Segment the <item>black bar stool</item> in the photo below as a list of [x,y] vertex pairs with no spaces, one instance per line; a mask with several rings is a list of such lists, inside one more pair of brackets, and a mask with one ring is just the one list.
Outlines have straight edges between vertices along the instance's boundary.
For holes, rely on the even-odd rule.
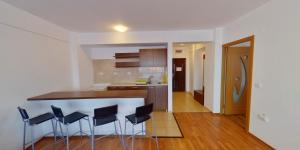
[[[124,141],[123,138],[121,125],[120,120],[118,120],[117,116],[116,116],[118,112],[118,105],[115,105],[111,106],[94,109],[93,125],[92,136],[92,150],[94,150],[95,141],[103,138],[109,136],[109,135],[98,137],[100,138],[95,139],[95,127],[103,125],[114,122],[115,131],[115,135],[119,135],[120,142],[123,149],[125,149]],[[118,122],[119,126],[120,133],[118,133],[117,128],[116,122]]]
[[[86,114],[85,114],[78,112],[74,112],[68,115],[64,116],[63,112],[62,112],[61,108],[56,107],[52,105],[51,106],[56,119],[60,126],[61,131],[62,133],[62,129],[61,125],[65,125],[64,126],[66,129],[66,149],[69,150],[69,137],[74,135],[78,133],[80,133],[81,137],[82,140],[82,134],[88,135],[88,134],[83,132],[82,130],[82,126],[81,119],[83,119],[87,121],[88,122],[91,133],[92,133],[91,124],[90,126],[89,116]],[[69,135],[69,125],[78,121],[79,123],[80,130],[79,132],[75,132],[73,135]],[[55,125],[55,130],[57,127],[57,125]]]
[[18,109],[20,113],[24,123],[23,136],[23,150],[25,150],[27,144],[29,144],[29,143],[26,143],[26,127],[29,126],[31,127],[31,143],[30,141],[31,147],[32,145],[32,150],[36,149],[35,148],[34,145],[35,141],[39,138],[34,138],[34,127],[38,125],[47,121],[51,120],[53,131],[53,132],[48,133],[43,136],[45,136],[53,133],[54,137],[54,141],[56,142],[56,134],[54,126],[54,121],[53,123],[54,116],[53,114],[48,112],[32,118],[30,118],[26,110],[20,107],[18,107]]
[[[143,123],[142,125],[142,131],[135,133],[134,128],[135,125],[142,123],[146,122],[147,120],[151,119],[152,127],[152,133],[151,140],[155,136],[156,146],[158,150],[159,148],[159,146],[157,137],[156,133],[156,129],[150,115],[153,111],[153,103],[143,106],[137,107],[136,110],[135,114],[133,114],[125,116],[125,131],[124,131],[126,134],[126,125],[128,121],[131,122],[132,126],[132,135],[128,138],[132,138],[132,150],[134,150],[134,143],[135,135],[142,133],[143,135],[143,132],[146,136],[146,131],[144,130]],[[154,133],[155,135],[152,134],[154,130]]]

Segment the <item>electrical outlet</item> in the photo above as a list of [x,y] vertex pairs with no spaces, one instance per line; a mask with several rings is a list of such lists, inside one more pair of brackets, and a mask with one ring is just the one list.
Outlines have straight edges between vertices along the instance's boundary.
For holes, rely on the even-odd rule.
[[258,118],[264,122],[268,123],[270,120],[268,116],[264,113],[260,113],[262,114],[258,114]]

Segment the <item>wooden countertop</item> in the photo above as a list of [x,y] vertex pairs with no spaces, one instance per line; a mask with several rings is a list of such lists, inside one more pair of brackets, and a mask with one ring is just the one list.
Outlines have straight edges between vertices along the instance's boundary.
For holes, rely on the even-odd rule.
[[112,91],[69,91],[57,92],[53,92],[37,96],[26,99],[29,101],[33,101],[50,100],[65,100],[84,99],[92,99],[111,98],[146,98],[147,96],[147,91],[145,90],[116,90]]

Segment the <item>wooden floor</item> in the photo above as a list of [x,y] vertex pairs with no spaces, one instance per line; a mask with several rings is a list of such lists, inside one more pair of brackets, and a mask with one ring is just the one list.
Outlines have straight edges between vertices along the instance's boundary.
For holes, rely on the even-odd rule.
[[[159,138],[159,144],[161,150],[211,150],[219,149],[230,150],[267,150],[272,149],[262,142],[258,140],[250,135],[241,127],[226,117],[221,115],[217,115],[210,113],[176,113],[175,116],[183,133],[184,138]],[[100,150],[114,150],[121,149],[118,138],[116,137],[110,137],[112,138],[107,138],[101,141],[97,142],[96,149]],[[141,150],[148,150],[155,149],[155,142],[148,139],[140,138],[136,140],[136,149]],[[37,149],[43,145],[51,142],[51,139],[47,138],[40,141],[36,146]],[[71,141],[71,147],[74,147],[74,144],[78,144],[81,138],[72,138]],[[85,150],[89,150],[89,143],[78,149]],[[64,149],[64,145],[60,144],[55,148],[59,150]],[[86,142],[89,140],[85,137],[84,141]]]
[[[159,137],[182,137],[182,135],[181,133],[178,125],[173,114],[174,113],[158,111],[152,113],[153,124],[154,123],[156,127],[156,135]],[[152,125],[151,120],[150,120],[146,122],[146,129],[148,135],[152,134]]]
[[246,119],[245,115],[227,115],[225,116],[234,122],[239,125],[243,128],[246,128]]
[[194,99],[192,94],[187,92],[173,92],[173,112],[211,112],[208,109],[195,100]]

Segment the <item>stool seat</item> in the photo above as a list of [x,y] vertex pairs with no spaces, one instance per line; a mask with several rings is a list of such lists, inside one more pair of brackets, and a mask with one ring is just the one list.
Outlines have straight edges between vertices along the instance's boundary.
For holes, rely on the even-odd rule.
[[133,114],[125,116],[132,124],[138,124],[148,120],[151,118],[150,115],[140,116],[142,117],[136,117],[136,114]]
[[64,119],[64,123],[62,118],[59,118],[59,121],[65,124],[70,124],[75,122],[85,117],[88,117],[88,115],[80,112],[74,112],[70,114],[65,116]]
[[37,125],[44,122],[54,118],[54,115],[53,114],[48,112],[48,113],[43,114],[33,118],[29,119],[29,124],[32,125]]
[[99,126],[102,125],[116,121],[117,121],[117,119],[116,115],[112,115],[112,116],[103,117],[97,118],[94,117],[93,119],[93,123],[95,126]]

